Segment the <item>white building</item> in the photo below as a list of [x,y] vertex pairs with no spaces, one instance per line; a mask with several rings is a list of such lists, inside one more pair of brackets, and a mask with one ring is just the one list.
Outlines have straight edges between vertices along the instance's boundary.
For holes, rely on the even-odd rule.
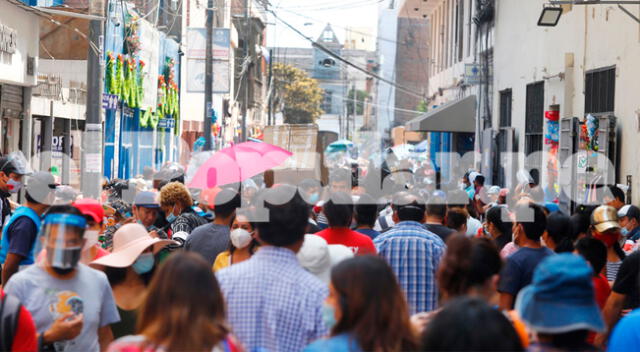
[[[416,18],[428,18],[430,28],[428,44],[429,54],[424,63],[428,70],[427,112],[407,124],[408,130],[429,132],[431,158],[442,172],[444,182],[452,181],[471,166],[479,167],[490,181],[492,177],[491,149],[492,136],[489,129],[491,125],[492,69],[494,37],[492,2],[479,2],[479,0],[438,0],[425,2],[421,0],[407,0],[403,7],[407,15]],[[458,165],[453,158],[434,159],[438,152],[455,152],[463,154],[474,150],[483,152],[480,156],[462,165]]]
[[3,137],[0,146],[0,152],[5,153],[22,150],[28,158],[31,153],[31,114],[30,110],[31,90],[37,83],[37,67],[39,52],[39,17],[26,6],[17,1],[0,1],[0,131]]
[[[494,106],[493,126],[504,129],[513,126],[517,132],[517,149],[528,154],[542,148],[545,152],[543,156],[526,157],[521,154],[517,160],[519,167],[540,168],[542,186],[574,184],[574,199],[580,204],[584,199],[585,180],[588,185],[594,177],[587,174],[587,169],[595,165],[594,171],[606,174],[597,183],[630,183],[635,201],[640,194],[640,159],[635,143],[640,127],[640,64],[640,25],[617,7],[604,5],[565,5],[563,13],[556,27],[539,27],[537,23],[545,0],[520,1],[514,0],[497,1],[495,31]],[[589,112],[600,117],[600,127],[598,152],[612,159],[613,167],[597,166],[589,160],[587,168],[579,162],[586,160],[585,143],[580,143],[579,126],[570,118],[577,117],[581,122]],[[554,163],[554,150],[547,135],[553,122],[543,116],[545,112],[558,109],[561,120],[559,164]],[[561,166],[568,154],[578,153],[580,157]],[[615,117],[617,127],[608,128],[611,117]],[[628,10],[639,16],[637,7],[627,6]],[[554,177],[556,168],[560,168],[560,182]]]

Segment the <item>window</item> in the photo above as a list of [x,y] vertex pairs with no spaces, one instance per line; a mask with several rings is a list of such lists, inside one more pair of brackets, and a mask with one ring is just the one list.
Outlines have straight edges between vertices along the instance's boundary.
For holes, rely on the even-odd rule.
[[500,92],[500,99],[499,104],[500,102],[499,120],[500,118],[499,125],[501,127],[510,127],[512,119],[512,89],[507,89]]
[[332,95],[333,93],[331,91],[325,90],[324,93],[323,101],[321,105],[321,109],[323,110],[325,114],[332,114]]
[[[543,135],[544,95],[544,82],[539,82],[527,85],[526,90],[525,130],[525,152],[527,156],[533,153],[542,151],[543,147]],[[542,153],[535,160],[527,159],[527,168],[530,170],[535,169],[540,170],[542,166]]]
[[614,111],[615,89],[615,82],[616,70],[615,66],[595,70],[587,72],[585,76],[585,114],[592,113],[599,113],[612,112]]

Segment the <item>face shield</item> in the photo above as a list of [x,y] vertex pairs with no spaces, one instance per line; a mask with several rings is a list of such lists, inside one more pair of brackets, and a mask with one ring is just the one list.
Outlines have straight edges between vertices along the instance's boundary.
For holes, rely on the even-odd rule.
[[71,270],[75,268],[80,258],[84,240],[83,241],[84,232],[86,228],[86,221],[84,217],[79,215],[54,213],[48,215],[44,218],[41,235],[44,241],[43,245],[46,247],[47,257],[48,264],[55,269],[66,270]]

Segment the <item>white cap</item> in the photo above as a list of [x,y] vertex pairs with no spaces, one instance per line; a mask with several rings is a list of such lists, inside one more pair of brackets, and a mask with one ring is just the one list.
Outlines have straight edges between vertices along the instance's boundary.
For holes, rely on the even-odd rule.
[[319,236],[311,234],[307,234],[303,244],[297,255],[299,261],[302,266],[328,285],[330,281],[331,268],[343,260],[353,257],[353,253],[350,249],[343,245],[328,245],[325,239]]

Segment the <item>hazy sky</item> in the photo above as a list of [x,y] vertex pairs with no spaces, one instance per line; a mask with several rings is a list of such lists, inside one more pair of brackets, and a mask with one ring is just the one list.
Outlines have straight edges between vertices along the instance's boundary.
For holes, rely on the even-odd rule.
[[[377,9],[381,0],[270,0],[275,12],[283,19],[311,38],[316,39],[327,24],[331,24],[340,41],[344,42],[345,27],[369,27],[372,31],[372,36],[376,36],[377,16]],[[269,25],[267,30],[268,34],[268,46],[291,47],[310,47],[309,42],[302,38],[283,24],[270,16],[268,20],[276,25]]]

